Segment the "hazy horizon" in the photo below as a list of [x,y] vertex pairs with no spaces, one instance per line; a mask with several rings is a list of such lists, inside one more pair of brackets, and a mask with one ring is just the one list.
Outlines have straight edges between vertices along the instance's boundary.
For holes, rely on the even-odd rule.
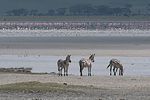
[[73,5],[81,4],[85,4],[100,5],[107,5],[116,7],[118,6],[122,6],[126,4],[132,4],[133,6],[137,6],[141,8],[142,8],[144,4],[145,6],[150,3],[150,1],[148,0],[141,0],[143,1],[137,0],[132,1],[128,0],[124,1],[125,0],[77,0],[79,1],[75,0],[0,0],[1,1],[0,6],[0,15],[4,15],[4,13],[8,11],[13,9],[17,9],[24,8],[29,10],[34,9],[36,9],[40,11],[41,12],[46,12],[50,9],[53,9],[65,7],[69,7]]

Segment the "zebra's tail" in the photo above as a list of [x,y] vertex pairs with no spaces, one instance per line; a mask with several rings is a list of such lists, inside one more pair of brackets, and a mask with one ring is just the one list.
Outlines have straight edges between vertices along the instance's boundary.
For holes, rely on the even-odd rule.
[[61,60],[59,60],[57,61],[58,71],[62,70],[61,69],[61,62],[60,64]]
[[110,67],[110,62],[109,65],[108,64],[107,69]]

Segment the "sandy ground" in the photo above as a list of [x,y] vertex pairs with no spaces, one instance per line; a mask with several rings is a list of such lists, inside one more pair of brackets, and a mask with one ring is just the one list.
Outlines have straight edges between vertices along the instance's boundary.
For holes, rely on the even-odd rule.
[[[150,77],[148,76],[115,76],[117,77],[111,76],[93,76],[89,77],[87,76],[79,77],[81,76],[76,76],[60,77],[56,75],[39,75],[19,74],[0,74],[0,85],[8,84],[12,83],[25,82],[36,81],[44,83],[50,82],[55,83],[59,83],[61,84],[66,83],[69,85],[80,85],[84,86],[95,87],[95,90],[94,88],[92,89],[86,88],[88,89],[81,89],[81,90],[78,95],[78,93],[72,93],[68,92],[60,94],[56,93],[41,94],[22,94],[8,93],[6,97],[6,93],[0,93],[1,100],[10,100],[10,97],[11,99],[12,100],[25,100],[28,98],[29,100],[33,100],[38,97],[35,97],[38,95],[39,100],[149,100],[150,98]],[[11,98],[12,96],[14,99]],[[22,99],[21,97],[22,95]]]
[[110,76],[90,76],[92,77],[85,76],[81,77],[79,76],[75,76],[61,77],[53,75],[37,75],[19,74],[0,74],[0,85],[13,83],[24,82],[36,81],[44,83],[50,82],[57,83],[66,83],[72,85],[78,85],[89,86],[91,85],[95,87],[105,88],[109,89],[110,88],[137,88],[135,87],[139,88],[150,87],[150,77],[148,76],[125,76],[121,77],[117,76],[118,77]]

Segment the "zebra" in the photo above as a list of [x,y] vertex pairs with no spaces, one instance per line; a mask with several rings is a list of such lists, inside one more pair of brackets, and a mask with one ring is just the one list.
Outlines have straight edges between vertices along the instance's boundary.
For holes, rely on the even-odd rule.
[[119,75],[123,76],[123,66],[120,62],[119,60],[115,59],[111,59],[108,66],[106,67],[109,68],[110,66],[110,75],[112,75],[111,71],[112,73],[112,67],[113,69],[114,74],[116,77],[116,73],[119,67]]
[[83,58],[79,61],[80,71],[80,76],[82,76],[82,72],[84,68],[88,68],[88,76],[91,76],[91,74],[92,62],[94,62],[94,58],[95,54],[93,54],[89,56],[91,57],[87,58],[89,59]]
[[62,71],[64,68],[64,76],[68,76],[68,71],[69,63],[71,63],[71,58],[70,60],[71,55],[67,55],[65,60],[59,59],[57,62],[58,68],[59,76],[62,76]]

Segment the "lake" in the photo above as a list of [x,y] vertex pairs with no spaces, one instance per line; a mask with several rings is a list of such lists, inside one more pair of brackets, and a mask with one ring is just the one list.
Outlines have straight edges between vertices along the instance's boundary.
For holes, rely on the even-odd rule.
[[[102,56],[96,56],[95,59],[95,61],[92,66],[92,75],[109,75],[109,69],[106,69],[106,68],[109,63],[110,59],[115,58],[119,59],[123,65],[124,67],[124,75],[150,75],[150,57],[128,57],[110,56],[106,56],[100,57]],[[29,67],[33,68],[32,72],[46,72],[48,73],[53,72],[57,72],[57,63],[56,65],[57,60],[61,58],[61,59],[65,59],[65,56],[38,56],[20,55],[1,55],[0,58],[0,67],[4,67],[8,68],[13,67]],[[79,63],[78,63],[80,59],[84,57],[84,56],[76,56],[72,56],[71,58],[72,62],[69,67],[69,74],[79,75]],[[84,75],[87,75],[87,69],[84,69],[83,72]],[[86,57],[86,58],[89,56],[85,56]]]

